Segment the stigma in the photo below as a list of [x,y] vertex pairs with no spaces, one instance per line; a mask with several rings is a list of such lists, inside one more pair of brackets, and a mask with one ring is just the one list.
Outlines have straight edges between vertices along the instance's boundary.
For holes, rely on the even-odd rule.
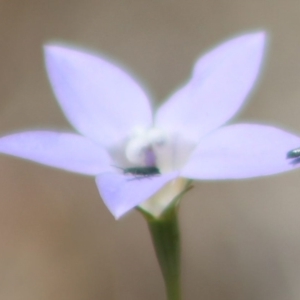
[[141,166],[155,166],[157,160],[156,153],[156,149],[164,146],[167,139],[165,133],[161,130],[155,127],[148,129],[142,129],[138,128],[132,133],[128,141],[125,149],[125,153],[126,157],[130,163]]

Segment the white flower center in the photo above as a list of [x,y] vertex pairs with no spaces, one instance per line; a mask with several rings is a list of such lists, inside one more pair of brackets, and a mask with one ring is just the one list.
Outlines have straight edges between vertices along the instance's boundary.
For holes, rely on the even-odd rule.
[[156,165],[157,161],[156,162],[155,148],[163,146],[166,142],[167,138],[163,131],[157,128],[151,128],[147,130],[143,129],[136,129],[132,134],[128,142],[125,150],[126,158],[132,163],[141,166],[152,166]]
[[128,161],[132,164],[138,166],[157,166],[161,173],[163,173],[179,169],[184,165],[195,145],[183,137],[173,133],[168,133],[161,129],[156,127],[148,129],[136,129],[131,135],[127,143],[125,150],[125,154]]

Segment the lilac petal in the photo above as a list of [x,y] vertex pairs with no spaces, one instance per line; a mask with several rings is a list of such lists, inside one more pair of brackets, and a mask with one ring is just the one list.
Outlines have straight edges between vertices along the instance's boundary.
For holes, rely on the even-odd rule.
[[259,72],[263,56],[265,41],[265,33],[259,32],[260,33],[249,34],[241,36],[226,42],[204,55],[196,64],[191,80],[182,88],[178,91],[159,109],[156,121],[158,126],[172,132],[176,132],[194,141],[199,141],[199,138],[228,121],[240,108],[248,94],[252,89]]
[[146,95],[139,85],[124,71],[107,60],[103,58],[69,48],[52,45],[45,46],[46,65],[51,83],[58,100],[66,116],[74,127],[82,134],[106,146],[110,146],[127,136],[131,130],[137,126],[143,126],[148,127],[152,122],[152,117],[150,104]]
[[230,179],[239,179],[270,175],[288,171],[296,167],[291,160],[287,160],[287,152],[295,148],[300,146],[300,138],[292,134],[276,128],[268,126],[244,124],[238,124],[221,128],[204,138],[200,142],[182,171],[181,176],[194,179],[207,179],[211,180]]
[[110,172],[112,173],[103,173],[96,177],[96,181],[99,191],[104,202],[110,211],[114,216],[117,219],[133,208],[150,198],[168,182],[178,177],[178,172],[174,172],[158,176],[144,177],[136,177]]
[[55,167],[69,171],[76,172],[88,175],[96,175],[100,173],[111,169],[112,162],[107,152],[102,147],[79,135],[68,133],[62,133],[43,131],[35,131],[33,132],[26,132],[13,134],[0,138],[0,153],[3,153],[34,161],[40,163],[50,166]]

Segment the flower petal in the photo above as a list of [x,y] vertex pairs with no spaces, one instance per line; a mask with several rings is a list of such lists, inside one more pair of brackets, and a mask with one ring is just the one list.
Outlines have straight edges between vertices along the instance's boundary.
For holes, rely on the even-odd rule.
[[265,33],[260,32],[258,33],[244,35],[228,41],[222,44],[205,55],[197,62],[191,79],[185,86],[178,91],[159,109],[156,121],[157,126],[172,132],[176,132],[194,141],[199,141],[200,137],[218,127],[230,119],[240,108],[249,92],[252,88],[257,77],[261,64],[264,50],[265,40]]
[[108,154],[102,147],[79,135],[67,133],[63,133],[43,131],[33,131],[13,134],[0,138],[0,153],[3,153],[19,157],[50,166],[55,167],[69,171],[90,175],[96,175],[101,172],[110,170],[112,163]]
[[104,202],[113,215],[117,219],[133,208],[145,201],[153,195],[167,183],[178,176],[178,172],[170,173],[158,176],[144,177],[140,177],[130,176],[111,172],[109,173],[103,173],[96,177],[96,181],[99,191]]
[[119,141],[128,135],[131,130],[137,126],[149,126],[152,122],[152,118],[150,104],[144,92],[138,84],[124,71],[107,60],[103,58],[69,48],[52,45],[45,46],[46,64],[49,77],[53,88],[59,102],[66,116],[74,127],[82,134],[95,140],[104,145],[109,146]]
[[295,167],[292,161],[286,158],[288,151],[300,146],[300,138],[294,135],[279,129],[270,126],[243,124],[239,124],[221,128],[206,137],[200,142],[186,165],[182,171],[181,176],[196,179],[239,179],[270,175],[288,171]]

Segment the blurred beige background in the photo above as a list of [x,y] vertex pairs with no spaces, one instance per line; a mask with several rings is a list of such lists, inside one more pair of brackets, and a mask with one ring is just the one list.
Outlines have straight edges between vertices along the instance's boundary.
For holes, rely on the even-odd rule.
[[[266,29],[270,35],[268,54],[260,82],[247,105],[235,120],[273,124],[300,133],[300,2],[292,0],[226,0],[87,0],[83,1],[35,0],[0,0],[0,135],[20,130],[38,128],[52,128],[71,129],[59,108],[51,91],[43,65],[42,44],[51,41],[62,41],[80,45],[109,55],[130,68],[146,85],[157,103],[165,98],[186,79],[196,58],[207,49],[229,37],[249,30]],[[137,300],[164,299],[163,285],[144,220],[136,211],[116,222],[102,203],[92,178],[64,172],[6,156],[0,156],[0,299],[19,300],[92,300],[96,299]],[[217,182],[200,182],[184,199],[180,213],[183,241],[183,281],[184,299],[234,300],[273,299],[298,300],[300,296],[300,170],[287,174],[245,181]]]

